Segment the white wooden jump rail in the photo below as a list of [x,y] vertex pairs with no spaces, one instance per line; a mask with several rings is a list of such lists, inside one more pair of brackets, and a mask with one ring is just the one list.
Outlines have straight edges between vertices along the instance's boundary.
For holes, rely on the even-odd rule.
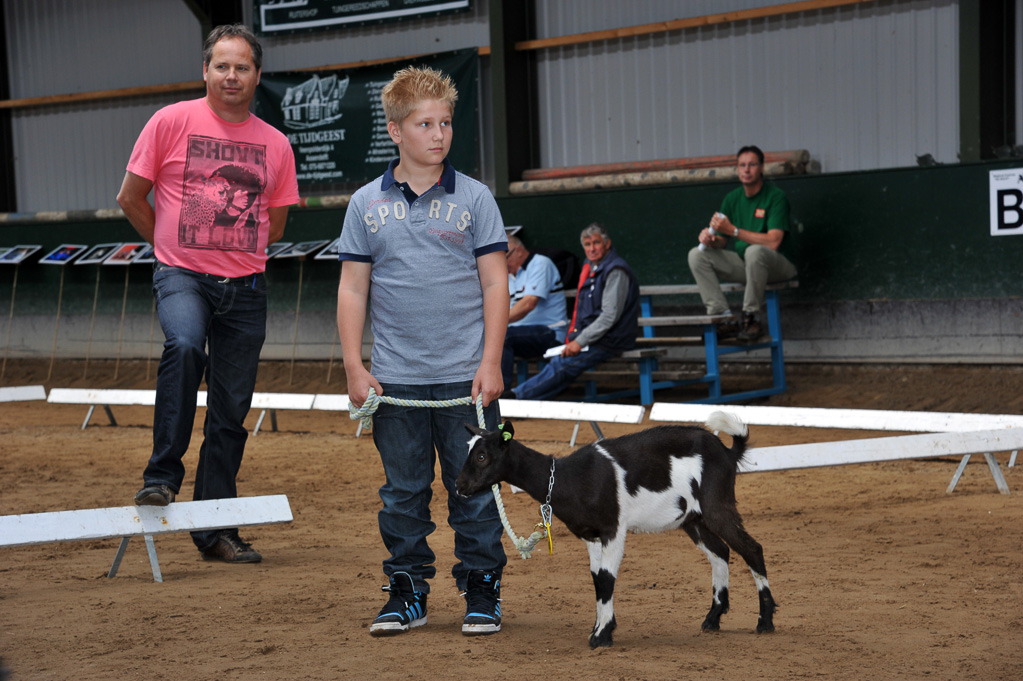
[[[605,438],[598,423],[618,423],[641,424],[645,416],[645,407],[637,405],[605,404],[554,401],[504,400],[499,402],[501,418],[526,419],[530,418],[556,420],[575,421],[569,446],[575,446],[581,422],[588,421],[599,440]],[[355,436],[361,435],[361,423]],[[345,396],[345,408],[347,411],[347,396]],[[335,409],[340,407],[335,402]]]
[[[499,402],[501,417],[520,419],[529,418],[576,421],[570,443],[574,447],[577,437],[581,421],[588,421],[599,440],[604,437],[598,423],[620,423],[641,424],[645,416],[645,407],[636,405],[604,404],[582,403],[555,401],[505,400]],[[317,394],[313,403],[312,409],[334,411],[349,411],[349,397],[345,394]],[[361,423],[357,428],[356,436],[361,436]]]
[[47,396],[44,386],[40,385],[33,385],[30,386],[0,387],[0,402],[30,401],[37,400],[46,400]]
[[[751,449],[749,471],[757,471],[944,456],[963,456],[946,491],[952,493],[973,454],[983,454],[999,492],[1008,495],[1010,491],[993,453],[997,451],[1011,451],[1008,467],[1014,467],[1019,449],[1023,448],[1023,416],[988,414],[781,407],[736,406],[726,408],[748,425],[851,429],[930,433],[926,435],[901,436]],[[714,405],[657,403],[651,408],[650,421],[703,423],[710,413],[722,408]]]
[[[550,401],[504,400],[500,405],[502,416],[510,418],[531,418],[576,421],[570,444],[575,445],[581,421],[588,421],[599,439],[604,438],[598,423],[642,423],[645,415],[645,407],[637,405],[603,404]],[[111,425],[118,425],[110,406],[154,406],[156,390],[84,389],[53,388],[47,399],[49,403],[90,405],[81,427],[84,431],[90,421],[96,407],[100,406],[105,410]],[[343,394],[254,393],[251,407],[262,410],[252,433],[258,433],[269,412],[273,432],[278,430],[276,410],[349,411],[349,396]],[[196,406],[206,407],[207,392],[199,391]],[[361,425],[357,430],[357,436],[361,434]]]
[[[111,409],[112,406],[155,406],[156,390],[98,389],[52,388],[46,400],[52,404],[80,404],[89,406],[86,416],[80,429],[85,429],[89,423],[97,406],[101,406],[106,413],[109,421],[113,427],[118,425]],[[198,395],[197,406],[204,407],[206,403],[206,391],[200,391]]]
[[292,512],[286,495],[265,496],[172,503],[167,506],[129,506],[0,516],[0,548],[64,541],[122,538],[107,578],[114,578],[131,537],[144,536],[154,580],[161,583],[163,579],[155,548],[154,535],[186,531],[212,530],[262,524],[279,524],[293,521]]
[[[110,406],[155,406],[156,390],[106,389],[80,389],[54,388],[46,398],[48,402],[58,404],[77,404],[90,405],[81,427],[84,431],[89,423],[97,406],[102,406],[112,426],[118,425]],[[317,398],[328,400],[343,398],[344,407],[347,411],[347,395],[319,395],[291,393],[253,393],[251,407],[261,410],[252,434],[257,435],[267,415],[270,414],[272,430],[277,431],[277,410],[305,410],[321,408],[317,406]],[[197,395],[197,407],[205,407],[207,402],[207,391],[199,391]]]
[[642,405],[603,404],[551,401],[505,400],[500,402],[500,410],[502,418],[514,418],[518,419],[529,418],[576,421],[570,443],[574,447],[577,439],[580,423],[587,420],[599,440],[604,438],[598,423],[618,423],[639,424],[643,422],[646,410]]

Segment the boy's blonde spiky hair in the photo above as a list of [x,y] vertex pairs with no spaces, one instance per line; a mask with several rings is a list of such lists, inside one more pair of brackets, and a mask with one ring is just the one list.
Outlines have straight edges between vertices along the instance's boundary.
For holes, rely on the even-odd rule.
[[435,69],[427,67],[409,67],[396,71],[393,78],[382,90],[381,99],[387,120],[400,125],[423,100],[436,100],[447,103],[453,115],[455,104],[458,98],[457,91],[450,77]]

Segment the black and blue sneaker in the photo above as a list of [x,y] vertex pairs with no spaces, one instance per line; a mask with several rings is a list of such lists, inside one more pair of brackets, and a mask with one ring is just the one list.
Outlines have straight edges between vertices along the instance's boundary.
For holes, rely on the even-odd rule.
[[383,591],[391,593],[388,601],[370,626],[370,635],[375,636],[389,636],[399,634],[427,623],[427,594],[415,590],[411,576],[404,572],[397,572],[390,576],[388,586],[381,587]]
[[497,633],[501,630],[500,573],[493,571],[474,570],[469,572],[467,579],[467,588],[464,594],[466,601],[466,614],[463,621],[462,632],[466,636],[487,635]]

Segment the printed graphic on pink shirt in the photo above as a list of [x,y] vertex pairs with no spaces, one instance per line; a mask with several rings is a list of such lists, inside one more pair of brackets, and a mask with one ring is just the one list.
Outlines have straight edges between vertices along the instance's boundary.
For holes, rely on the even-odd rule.
[[183,248],[232,250],[256,253],[258,233],[257,218],[266,181],[266,150],[264,145],[242,143],[202,136],[190,135],[182,189],[183,198],[178,230],[178,245]]

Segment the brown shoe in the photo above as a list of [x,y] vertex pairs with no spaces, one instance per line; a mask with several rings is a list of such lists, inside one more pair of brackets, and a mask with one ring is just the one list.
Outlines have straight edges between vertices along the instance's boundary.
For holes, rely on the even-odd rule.
[[249,543],[245,542],[234,532],[223,532],[219,536],[215,544],[201,553],[205,561],[221,561],[229,563],[259,563],[262,559],[261,554],[254,550]]
[[744,313],[743,324],[742,329],[737,336],[738,340],[749,343],[757,341],[763,335],[761,325],[759,321],[754,314],[748,313]]

